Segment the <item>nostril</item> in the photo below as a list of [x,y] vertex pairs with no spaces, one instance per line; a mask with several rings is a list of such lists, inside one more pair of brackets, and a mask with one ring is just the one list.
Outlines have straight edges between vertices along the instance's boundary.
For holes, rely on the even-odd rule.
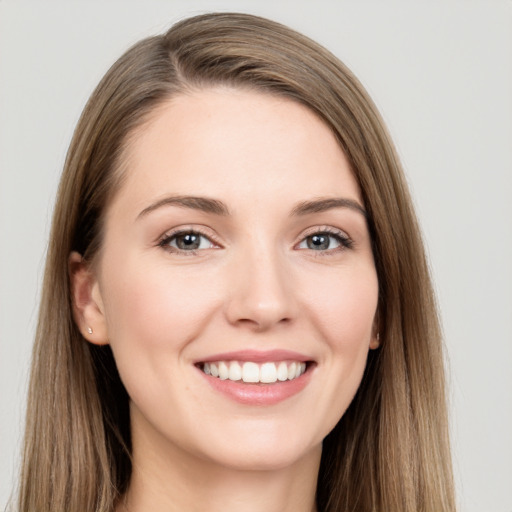
[[265,315],[265,316],[256,317],[252,318],[241,318],[236,321],[237,325],[256,331],[256,332],[265,331],[273,327],[280,325],[286,325],[291,323],[292,319],[288,317],[277,319],[270,316]]

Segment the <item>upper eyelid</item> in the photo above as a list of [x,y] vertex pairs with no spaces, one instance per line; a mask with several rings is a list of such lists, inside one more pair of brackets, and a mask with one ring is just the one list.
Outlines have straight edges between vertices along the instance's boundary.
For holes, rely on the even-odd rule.
[[[178,229],[174,230],[168,231],[158,239],[156,246],[162,249],[166,252],[182,256],[193,256],[208,249],[218,249],[224,248],[211,236],[209,236],[196,229]],[[175,240],[179,236],[188,233],[194,233],[206,239],[214,247],[202,248],[203,249],[198,248],[187,250],[171,245],[172,241]]]
[[351,239],[350,235],[345,231],[345,230],[331,226],[326,225],[314,226],[303,231],[299,237],[299,242],[305,238],[314,234],[321,233],[325,233],[333,235],[337,235],[343,238]]
[[[344,249],[354,248],[354,239],[344,230],[327,225],[322,226],[313,226],[302,232],[298,240],[294,243],[294,248],[296,248],[306,240],[307,238],[316,234],[326,234],[334,238],[338,238],[339,242]],[[337,248],[335,249],[330,249],[323,251],[314,251],[316,256],[331,254],[333,252],[337,252],[341,249]]]
[[187,233],[195,233],[204,237],[208,239],[213,243],[217,245],[221,245],[217,235],[213,233],[213,231],[205,226],[189,225],[190,226],[185,225],[167,230],[162,235],[157,238],[157,243],[160,243],[164,241],[179,235]]

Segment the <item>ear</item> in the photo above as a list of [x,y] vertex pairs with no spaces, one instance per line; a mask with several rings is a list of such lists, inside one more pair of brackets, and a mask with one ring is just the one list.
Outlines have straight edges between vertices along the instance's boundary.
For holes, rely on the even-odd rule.
[[377,331],[374,335],[373,333],[372,336],[369,347],[372,350],[376,349],[380,347],[380,335]]
[[84,260],[80,254],[76,252],[72,252],[69,257],[68,264],[70,280],[71,294],[74,319],[80,331],[86,340],[94,344],[101,345],[108,344],[108,336],[103,303],[97,278],[90,267]]
[[380,332],[379,332],[381,327],[379,319],[379,314],[377,313],[374,320],[372,330],[372,336],[370,342],[369,348],[372,350],[376,349],[380,347]]

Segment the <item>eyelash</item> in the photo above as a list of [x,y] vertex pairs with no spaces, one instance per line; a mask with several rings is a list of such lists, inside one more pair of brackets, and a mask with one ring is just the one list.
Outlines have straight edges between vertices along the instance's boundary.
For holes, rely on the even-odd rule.
[[[339,252],[353,247],[353,242],[344,232],[328,227],[322,227],[320,228],[315,228],[308,233],[306,233],[295,247],[305,242],[307,243],[307,239],[314,236],[320,236],[325,235],[336,240],[340,246],[330,249],[322,250],[316,250],[308,248],[316,256],[324,256]],[[158,243],[158,246],[169,252],[181,255],[192,256],[197,255],[198,252],[205,249],[196,249],[186,250],[171,246],[172,241],[176,240],[181,235],[194,235],[207,240],[213,246],[221,246],[212,235],[207,235],[196,229],[181,229],[165,234]]]
[[315,254],[313,255],[319,257],[331,255],[348,249],[352,249],[354,244],[352,239],[343,232],[331,227],[324,226],[319,228],[317,227],[304,235],[298,245],[308,241],[307,239],[314,236],[325,235],[336,240],[339,244],[339,246],[331,249],[321,250],[308,249]]
[[166,233],[163,237],[158,243],[158,246],[169,252],[186,256],[192,256],[197,255],[198,251],[205,249],[199,249],[185,250],[178,247],[174,247],[170,245],[172,241],[177,239],[181,235],[194,235],[206,240],[213,246],[217,246],[221,245],[217,243],[212,235],[207,235],[196,229],[180,229],[170,233]]

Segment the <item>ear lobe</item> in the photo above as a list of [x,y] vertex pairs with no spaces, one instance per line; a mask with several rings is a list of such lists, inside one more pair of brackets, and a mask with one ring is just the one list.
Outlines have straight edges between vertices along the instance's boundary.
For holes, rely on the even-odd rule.
[[373,334],[372,335],[372,336],[369,347],[372,350],[376,349],[380,347],[380,334],[381,333],[377,332]]
[[373,323],[372,334],[369,347],[372,350],[376,349],[380,347],[380,329],[381,327],[379,319],[379,314],[377,313]]
[[108,336],[103,304],[97,278],[79,253],[73,251],[69,257],[68,263],[74,320],[85,339],[94,344],[101,345],[108,344]]

